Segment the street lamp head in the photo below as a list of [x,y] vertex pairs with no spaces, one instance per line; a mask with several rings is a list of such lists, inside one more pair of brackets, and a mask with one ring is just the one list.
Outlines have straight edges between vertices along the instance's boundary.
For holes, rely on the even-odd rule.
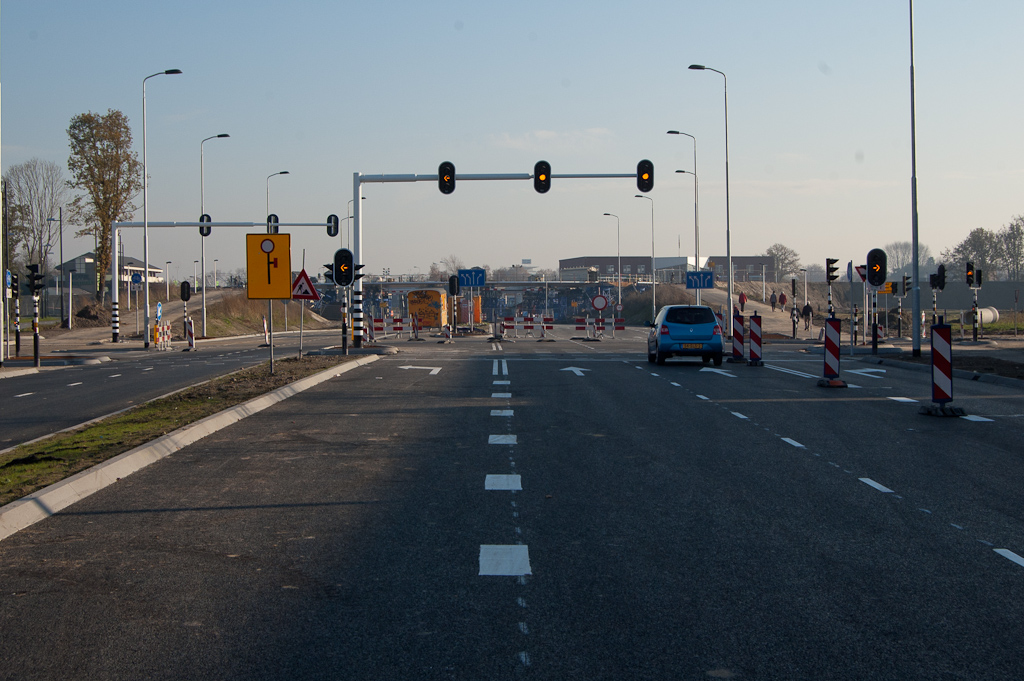
[[218,138],[228,138],[231,136],[230,135],[226,133],[222,133],[215,136]]
[[283,175],[286,174],[290,174],[290,172],[288,171],[281,171],[277,174]]
[[694,64],[687,67],[691,70],[704,70],[707,68],[703,65]]
[[677,135],[680,134],[679,131],[675,130],[670,130],[665,134],[673,134]]
[[182,71],[179,69],[170,69],[163,72],[166,75],[175,75],[182,74]]

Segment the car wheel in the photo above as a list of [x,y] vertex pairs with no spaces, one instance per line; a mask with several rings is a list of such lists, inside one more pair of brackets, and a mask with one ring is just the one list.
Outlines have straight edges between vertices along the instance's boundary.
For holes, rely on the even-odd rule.
[[667,353],[658,352],[656,356],[656,364],[660,365],[664,365],[667,357]]
[[723,358],[722,354],[716,354],[713,359],[715,367],[716,366],[721,366],[722,364]]
[[650,363],[655,363],[656,359],[655,355],[648,351],[647,356],[647,361]]

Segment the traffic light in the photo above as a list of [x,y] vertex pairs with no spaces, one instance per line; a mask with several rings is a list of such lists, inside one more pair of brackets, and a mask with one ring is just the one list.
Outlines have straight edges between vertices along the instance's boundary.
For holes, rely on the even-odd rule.
[[16,298],[20,296],[19,281],[19,277],[17,273],[12,272],[11,276],[11,280],[12,296]]
[[975,282],[976,288],[982,288],[982,270],[977,268],[975,276]]
[[902,279],[902,296],[906,296],[909,290],[910,277],[905,275]]
[[42,281],[44,279],[44,275],[39,273],[39,264],[30,264],[26,266],[29,271],[29,279],[30,291],[33,296],[37,296],[45,287]]
[[[207,224],[200,224],[199,231],[202,237],[206,237],[210,235],[212,230],[211,225]],[[199,223],[209,223],[213,221],[210,215],[205,213],[199,217]]]
[[458,296],[460,291],[459,286],[459,279],[457,275],[451,275],[448,280],[449,288],[449,294],[453,296]]
[[454,192],[456,181],[454,164],[446,161],[439,164],[438,175],[439,188],[442,194],[450,194]]
[[276,214],[271,214],[267,216],[268,234],[279,234],[279,225],[278,227],[279,219]]
[[837,280],[839,277],[837,264],[839,259],[827,258],[826,261],[827,281],[830,282]]
[[551,167],[549,163],[545,161],[540,161],[535,164],[534,171],[534,188],[539,193],[545,193],[549,191],[551,187]]
[[966,264],[966,282],[969,287],[973,287],[974,283],[974,267],[973,263],[968,261]]
[[326,228],[328,237],[334,237],[339,234],[340,226],[340,222],[338,216],[334,214],[330,214],[327,219],[327,226]]
[[324,264],[323,267],[326,271],[325,276],[326,281],[331,284],[335,283],[334,262]]
[[354,266],[353,255],[350,249],[342,249],[336,250],[334,258],[334,268],[333,266],[335,284],[341,286],[348,286],[352,284],[354,280]]
[[654,179],[654,167],[652,162],[646,159],[639,162],[637,168],[637,186],[639,191],[646,193],[653,189]]
[[934,289],[938,289],[938,274],[929,274],[929,284],[930,288]]
[[946,282],[946,272],[944,264],[939,264],[936,275],[936,282],[938,290],[943,290],[945,286]]
[[887,257],[885,252],[881,249],[871,249],[867,255],[867,280],[870,285],[875,287],[879,287],[885,284],[887,273]]
[[353,268],[354,273],[353,277],[353,281],[361,278],[366,275],[357,272],[366,266],[361,264],[359,265],[354,265]]

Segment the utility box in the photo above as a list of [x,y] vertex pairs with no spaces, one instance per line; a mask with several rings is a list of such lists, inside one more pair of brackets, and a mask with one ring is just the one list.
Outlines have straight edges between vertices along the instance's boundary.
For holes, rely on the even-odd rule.
[[411,291],[407,294],[410,316],[416,315],[420,328],[441,328],[449,323],[448,296],[437,290],[421,290],[419,291]]

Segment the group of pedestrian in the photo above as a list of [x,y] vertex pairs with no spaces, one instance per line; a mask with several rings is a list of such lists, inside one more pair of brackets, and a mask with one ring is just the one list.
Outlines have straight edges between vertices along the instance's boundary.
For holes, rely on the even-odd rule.
[[[773,290],[769,300],[774,313],[778,305],[784,313],[788,298],[783,290],[778,294]],[[804,320],[805,326],[805,330],[809,330],[813,314],[813,309],[808,300],[805,304],[800,313]],[[741,313],[748,299],[744,291],[739,294],[739,310]]]

